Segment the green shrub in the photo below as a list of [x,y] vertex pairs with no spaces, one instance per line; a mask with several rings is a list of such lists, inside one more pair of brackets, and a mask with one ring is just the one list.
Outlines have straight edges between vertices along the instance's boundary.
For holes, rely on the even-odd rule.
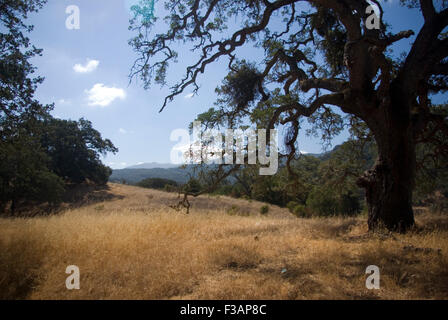
[[362,208],[359,199],[350,191],[343,193],[337,193],[334,188],[322,186],[315,186],[310,193],[305,205],[312,210],[312,211],[321,216],[346,215],[351,215],[358,214]]
[[264,215],[268,213],[269,211],[269,206],[267,205],[263,205],[260,209],[260,214]]
[[301,204],[297,204],[294,208],[292,212],[296,217],[301,218],[310,218],[312,215],[312,211],[308,208],[305,206]]
[[184,192],[194,193],[198,193],[201,191],[202,187],[201,183],[196,179],[195,178],[191,178],[184,186],[183,188]]
[[298,205],[299,205],[299,203],[295,201],[292,201],[288,202],[286,206],[292,214],[294,212],[294,208]]

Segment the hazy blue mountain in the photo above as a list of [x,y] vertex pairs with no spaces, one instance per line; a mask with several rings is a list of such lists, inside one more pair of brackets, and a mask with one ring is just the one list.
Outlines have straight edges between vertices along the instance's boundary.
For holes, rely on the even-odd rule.
[[180,166],[178,165],[166,163],[162,163],[152,162],[150,163],[143,163],[127,167],[124,169],[151,169],[160,168],[165,169],[176,168]]
[[[151,162],[149,163],[144,163],[132,166],[122,169],[113,170],[113,172],[109,179],[112,182],[125,182],[129,184],[135,184],[146,178],[160,178],[173,180],[180,184],[183,184],[187,182],[193,174],[193,166],[188,166],[184,169],[179,167],[178,165]],[[340,146],[336,146],[333,150],[320,154],[305,154],[308,156],[313,156],[318,158],[321,160],[326,160],[331,157],[332,153],[336,151]],[[285,166],[286,159],[284,159],[279,162],[280,167]]]
[[148,169],[142,168],[131,168],[119,169],[113,170],[112,174],[109,179],[109,181],[114,182],[125,182],[129,184],[134,184],[144,179],[149,178],[161,178],[173,180],[180,184],[186,183],[189,179],[192,172],[192,168],[188,167],[184,169],[177,167],[172,168],[152,168]]

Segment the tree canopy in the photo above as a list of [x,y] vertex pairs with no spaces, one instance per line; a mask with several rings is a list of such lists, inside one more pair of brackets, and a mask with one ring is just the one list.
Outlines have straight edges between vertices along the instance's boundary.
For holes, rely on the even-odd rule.
[[[370,229],[383,225],[392,230],[405,231],[414,225],[412,198],[417,165],[416,148],[424,136],[425,141],[438,137],[437,157],[447,154],[448,121],[446,114],[434,111],[431,96],[447,90],[448,52],[448,41],[445,30],[448,24],[448,1],[416,0],[401,0],[402,5],[419,9],[425,22],[417,33],[410,50],[401,57],[392,56],[389,49],[394,43],[414,36],[414,31],[408,29],[393,34],[389,25],[383,19],[383,9],[379,1],[353,0],[206,0],[172,0],[165,3],[167,32],[153,35],[149,32],[156,21],[133,21],[131,28],[139,34],[129,42],[140,55],[132,68],[131,75],[140,77],[148,88],[153,82],[164,85],[169,65],[178,60],[175,44],[191,45],[198,58],[195,63],[186,67],[185,76],[171,87],[171,92],[164,100],[161,111],[178,95],[190,86],[196,94],[199,89],[198,80],[219,59],[227,56],[229,73],[217,91],[220,95],[216,109],[210,111],[210,124],[222,125],[232,128],[248,120],[257,128],[273,128],[282,124],[288,128],[285,137],[287,163],[290,175],[296,175],[289,164],[298,156],[297,143],[301,118],[308,118],[324,139],[329,139],[348,125],[356,136],[373,138],[378,148],[378,158],[371,170],[367,171],[356,182],[365,189],[369,212],[368,224]],[[254,45],[264,50],[264,60],[254,62],[237,56],[237,48]],[[235,18],[240,18],[240,28],[229,28]],[[379,17],[372,9],[373,4],[378,9]]]

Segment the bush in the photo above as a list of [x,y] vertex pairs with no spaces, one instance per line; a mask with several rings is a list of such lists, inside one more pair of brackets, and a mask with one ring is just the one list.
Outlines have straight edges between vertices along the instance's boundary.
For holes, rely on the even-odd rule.
[[310,218],[312,215],[312,211],[308,208],[301,204],[297,204],[294,208],[292,213],[297,217],[300,218]]
[[311,209],[300,203],[295,201],[289,201],[287,205],[288,210],[297,217],[300,218],[308,218],[314,215]]
[[269,206],[267,205],[263,205],[260,209],[260,214],[264,215],[268,213],[269,211]]
[[184,185],[184,192],[194,193],[198,193],[201,191],[202,187],[201,183],[196,179],[192,178]]
[[295,201],[292,201],[288,202],[286,206],[292,214],[294,212],[294,208],[298,205],[299,205],[299,203]]
[[333,188],[322,186],[315,186],[310,193],[308,198],[306,202],[306,206],[312,210],[312,211],[321,216],[331,216],[340,214],[343,215],[352,215],[357,214],[361,211],[361,207],[359,199],[349,191],[342,194],[338,194]]

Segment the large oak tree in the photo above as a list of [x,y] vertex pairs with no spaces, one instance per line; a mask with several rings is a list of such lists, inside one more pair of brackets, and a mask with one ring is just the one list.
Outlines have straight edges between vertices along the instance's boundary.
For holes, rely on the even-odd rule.
[[[280,124],[289,128],[285,138],[288,154],[288,165],[297,154],[296,145],[301,118],[306,117],[330,135],[341,129],[343,120],[335,108],[348,115],[349,123],[359,127],[366,126],[366,131],[372,135],[378,147],[378,158],[373,168],[359,178],[358,184],[365,189],[369,212],[368,225],[371,230],[382,224],[391,230],[404,231],[413,225],[412,195],[416,171],[416,144],[439,136],[435,154],[445,153],[448,130],[446,113],[436,112],[431,103],[432,95],[446,90],[448,69],[448,39],[445,32],[448,24],[448,1],[416,0],[401,0],[401,4],[420,10],[425,22],[416,35],[410,29],[393,34],[383,19],[383,10],[380,1],[349,0],[171,0],[165,2],[167,29],[165,33],[154,35],[148,32],[155,23],[144,19],[133,19],[132,25],[139,35],[129,42],[140,55],[132,68],[132,76],[140,76],[147,87],[153,80],[164,85],[169,63],[179,59],[174,47],[180,42],[192,46],[198,57],[197,61],[186,68],[185,76],[174,86],[164,102],[162,109],[175,97],[191,86],[197,93],[199,75],[210,70],[210,66],[224,56],[229,58],[229,72],[218,92],[221,97],[214,122],[234,125],[245,118],[259,125],[264,124],[272,128]],[[258,65],[238,59],[238,48],[255,43],[264,50],[264,61]],[[416,36],[410,49],[403,57],[392,57],[389,48],[395,43]],[[235,18],[240,16],[241,26],[233,31]],[[371,5],[378,7],[379,16],[372,16]],[[379,19],[379,28],[375,27],[375,18]]]

